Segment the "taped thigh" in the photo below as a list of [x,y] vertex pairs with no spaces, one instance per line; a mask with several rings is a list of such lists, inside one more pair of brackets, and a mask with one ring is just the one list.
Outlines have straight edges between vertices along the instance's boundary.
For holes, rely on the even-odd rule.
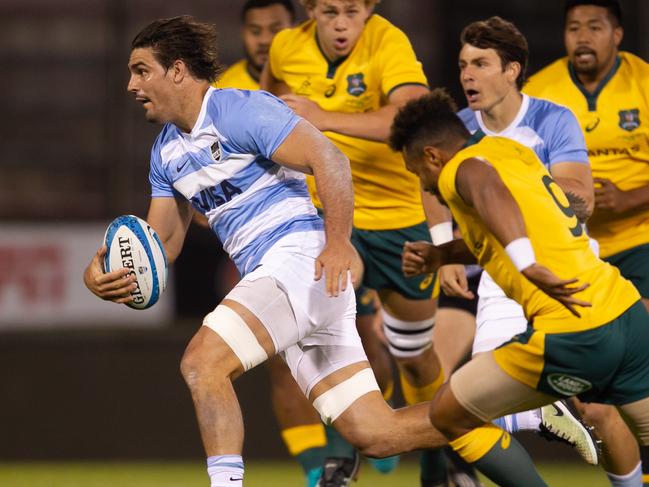
[[455,372],[450,378],[450,387],[457,401],[468,411],[483,421],[488,422],[495,418],[515,412],[523,411],[554,402],[556,398],[540,392],[535,389],[512,378],[500,368],[493,357],[492,353],[485,353],[474,358]]
[[314,408],[320,413],[322,420],[325,424],[331,424],[360,397],[372,391],[379,391],[379,388],[371,368],[365,368],[352,376],[329,389],[319,396],[313,402]]
[[262,348],[257,339],[244,320],[234,311],[228,307],[220,304],[215,310],[207,315],[204,320],[203,325],[209,327],[219,335],[233,351],[243,365],[244,372],[265,361],[268,357],[264,349]]
[[641,445],[645,446],[649,446],[649,397],[638,401],[617,407],[625,421],[629,426],[631,430],[635,435]]
[[433,329],[435,321],[434,317],[420,321],[403,321],[396,318],[383,311],[383,320],[384,332],[387,339],[390,352],[393,356],[405,358],[419,355],[429,348],[432,344],[433,336]]

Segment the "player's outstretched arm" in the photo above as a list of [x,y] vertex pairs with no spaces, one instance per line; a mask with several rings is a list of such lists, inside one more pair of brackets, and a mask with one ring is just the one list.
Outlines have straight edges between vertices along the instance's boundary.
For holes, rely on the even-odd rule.
[[[492,165],[483,159],[471,158],[461,163],[456,176],[456,186],[459,194],[468,205],[474,207],[488,229],[506,249],[513,242],[528,242],[524,219],[517,202]],[[591,306],[587,303],[572,296],[586,289],[589,284],[584,284],[574,287],[569,285],[577,283],[576,279],[563,280],[543,266],[536,263],[530,246],[531,257],[526,255],[527,263],[522,259],[518,262],[514,262],[518,269],[529,280],[547,294],[561,303],[572,313],[579,316],[574,306]],[[511,258],[512,253],[508,252]]]
[[359,113],[336,112],[323,110],[318,104],[304,97],[292,94],[280,96],[297,114],[308,120],[317,128],[322,131],[331,131],[345,135],[381,142],[387,142],[393,120],[399,108],[411,100],[421,97],[429,92],[428,88],[420,85],[405,85],[396,89],[389,95],[387,104],[377,110]]
[[350,241],[353,216],[353,195],[350,164],[346,156],[341,152],[323,135],[309,123],[302,119],[296,126],[272,156],[273,160],[294,169],[313,174],[319,197],[323,205],[327,241],[325,248],[316,261],[315,279],[319,280],[324,271],[328,293],[332,296],[337,296],[341,290],[346,290],[348,272],[358,257]]

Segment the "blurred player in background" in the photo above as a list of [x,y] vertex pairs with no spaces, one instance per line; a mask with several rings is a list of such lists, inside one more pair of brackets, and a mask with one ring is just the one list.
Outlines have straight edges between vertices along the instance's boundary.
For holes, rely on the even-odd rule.
[[[584,132],[595,183],[595,209],[588,223],[589,234],[599,242],[601,258],[619,268],[623,276],[631,280],[640,292],[645,306],[649,306],[649,122],[647,118],[649,111],[649,64],[630,53],[618,51],[623,36],[621,7],[616,0],[602,0],[590,1],[572,0],[566,2],[564,36],[567,55],[534,75],[524,89],[526,93],[548,99],[570,108],[577,117]],[[613,409],[594,405],[583,413],[586,420],[593,423],[611,451],[620,451],[621,455],[605,456],[604,465],[614,485],[640,485],[640,469],[637,448],[622,420]],[[649,450],[642,448],[644,471],[649,473]],[[649,485],[649,475],[644,475],[644,483]]]
[[[409,100],[427,93],[427,80],[407,37],[387,20],[373,13],[376,0],[304,0],[304,4],[311,20],[295,28],[281,32],[273,39],[268,63],[262,75],[262,87],[280,96],[292,108],[322,131],[351,159],[355,207],[353,242],[364,263],[363,285],[378,292],[383,310],[384,331],[390,351],[400,368],[402,389],[407,403],[414,404],[431,399],[443,381],[443,374],[432,345],[435,305],[432,298],[433,276],[405,279],[401,272],[400,259],[402,244],[408,240],[430,239],[417,179],[405,170],[400,155],[392,152],[386,143],[392,119],[398,108]],[[439,452],[427,456],[422,473],[422,485],[437,485],[446,482],[444,457]],[[354,451],[341,447],[324,469],[326,478],[338,476],[337,470],[342,471],[345,478],[353,477]],[[318,196],[310,180],[310,191],[318,207]]]
[[[453,374],[438,393],[431,409],[431,421],[445,434],[456,451],[499,485],[524,486],[544,485],[521,446],[499,427],[484,424],[504,414],[552,403],[558,397],[578,396],[583,400],[618,405],[644,445],[649,443],[649,356],[645,353],[649,342],[649,315],[632,283],[621,276],[618,269],[598,259],[589,247],[589,240],[564,194],[532,150],[508,138],[487,136],[480,130],[472,136],[455,113],[455,104],[444,90],[434,90],[431,95],[408,103],[395,118],[390,146],[403,152],[408,168],[420,176],[423,188],[440,195],[458,223],[463,238],[437,248],[428,242],[407,243],[404,249],[404,270],[407,274],[432,272],[444,262],[468,263],[475,258],[506,293],[522,305],[529,323],[528,329],[494,351],[479,354]],[[491,471],[491,465],[508,464],[508,479]],[[471,430],[478,425],[483,428],[480,432]],[[509,68],[514,78],[518,69]]]

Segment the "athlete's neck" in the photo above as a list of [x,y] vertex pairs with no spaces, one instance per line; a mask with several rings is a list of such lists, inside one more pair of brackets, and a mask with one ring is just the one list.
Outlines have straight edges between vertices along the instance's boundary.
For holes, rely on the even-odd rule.
[[481,111],[482,120],[486,128],[492,132],[499,133],[508,127],[516,117],[520,109],[523,98],[522,94],[517,90],[510,90],[503,98],[489,108]]
[[253,80],[259,83],[260,79],[261,71],[262,68],[253,64],[249,57],[246,62],[246,70],[247,72]]
[[618,58],[618,54],[616,51],[615,53],[608,62],[599,69],[593,72],[575,72],[579,81],[587,92],[592,94],[596,91],[600,84],[609,74],[616,64]]
[[205,95],[211,85],[206,81],[188,88],[178,100],[179,106],[178,114],[173,123],[183,132],[190,133],[194,127],[197,121],[201,111]]

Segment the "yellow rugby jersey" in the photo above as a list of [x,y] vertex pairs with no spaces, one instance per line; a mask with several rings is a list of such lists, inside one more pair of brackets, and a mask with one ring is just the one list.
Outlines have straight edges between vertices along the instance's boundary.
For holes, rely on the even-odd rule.
[[[531,77],[524,91],[530,95],[546,99],[570,108],[576,116],[584,132],[593,176],[608,179],[625,192],[649,184],[649,64],[631,53],[621,52],[618,61],[612,70],[602,82],[593,95],[586,92],[578,80],[567,58],[560,59]],[[596,210],[588,222],[589,233],[600,243],[600,256],[606,257],[649,242],[649,209],[632,211],[621,215],[616,215],[606,211]]]
[[[640,298],[639,293],[632,284],[621,276],[618,269],[598,259],[590,249],[587,237],[572,210],[564,194],[532,150],[509,139],[498,137],[485,137],[477,143],[461,150],[444,167],[439,178],[439,191],[451,210],[466,243],[478,260],[508,296],[521,304],[528,319],[536,329],[550,333],[575,332],[598,327],[615,319]],[[576,296],[591,303],[591,308],[578,308],[581,318],[574,317],[564,306],[541,291],[518,272],[500,243],[487,229],[474,208],[467,206],[456,191],[455,181],[458,168],[463,161],[473,157],[485,159],[493,165],[519,205],[538,263],[548,268],[562,279],[577,278],[580,284],[589,283],[589,287]]]
[[[374,111],[385,105],[391,91],[404,84],[428,85],[426,78],[409,41],[403,32],[378,15],[371,15],[351,54],[335,63],[329,62],[318,45],[315,21],[308,21],[295,28],[284,30],[276,35],[270,49],[270,69],[275,78],[285,82],[295,94],[308,97],[326,111],[356,113]],[[355,197],[354,226],[368,230],[384,230],[407,227],[424,221],[418,178],[407,171],[401,155],[392,151],[386,144],[325,131],[326,136],[350,159]],[[311,176],[307,182],[316,206],[321,206],[315,195],[315,185]]]
[[219,88],[233,88],[247,90],[260,90],[259,82],[252,77],[247,68],[248,64],[247,60],[243,59],[229,67],[215,83],[213,83],[213,86]]

